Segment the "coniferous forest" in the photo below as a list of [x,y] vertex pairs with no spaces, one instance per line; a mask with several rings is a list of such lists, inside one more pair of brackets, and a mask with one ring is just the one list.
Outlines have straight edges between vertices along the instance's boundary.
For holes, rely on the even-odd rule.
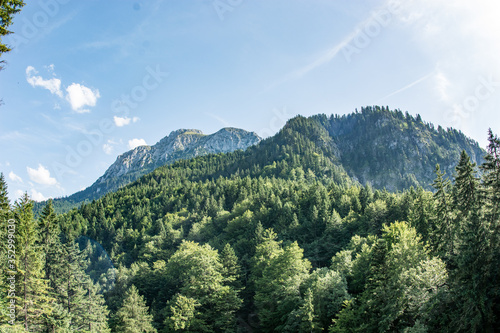
[[500,326],[500,139],[489,130],[487,152],[481,165],[476,165],[465,151],[459,154],[453,174],[447,174],[437,165],[433,175],[432,190],[412,186],[402,191],[391,192],[356,182],[307,140],[317,134],[305,122],[299,130],[282,129],[273,140],[265,140],[261,143],[268,155],[258,154],[253,149],[184,160],[162,167],[119,190],[64,214],[56,214],[51,200],[34,217],[34,204],[27,194],[13,203],[9,202],[7,184],[2,174],[0,182],[2,257],[1,302],[3,330],[15,323],[16,332],[497,332]]

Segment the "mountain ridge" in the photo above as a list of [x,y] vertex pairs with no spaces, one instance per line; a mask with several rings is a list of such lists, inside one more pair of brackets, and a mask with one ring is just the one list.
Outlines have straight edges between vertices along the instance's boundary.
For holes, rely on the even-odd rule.
[[[212,134],[205,134],[199,129],[180,129],[172,131],[152,146],[146,145],[140,146],[118,155],[116,159],[100,177],[90,186],[67,197],[54,199],[54,203],[57,208],[62,203],[66,203],[68,207],[61,209],[63,211],[76,206],[85,201],[89,201],[100,198],[104,194],[114,191],[161,166],[172,163],[180,159],[186,159],[213,153],[213,154],[231,152],[239,149],[243,150],[252,145],[256,144],[262,140],[256,133],[232,127],[225,127]],[[36,211],[43,206],[44,202],[36,204]]]
[[[452,176],[462,150],[466,151],[478,166],[482,163],[485,152],[476,142],[455,129],[444,129],[422,121],[421,117],[383,107],[370,106],[349,114],[328,116],[323,114],[307,117],[299,116],[289,119],[283,128],[273,136],[262,140],[254,133],[234,128],[224,128],[208,136],[195,129],[183,129],[175,130],[152,146],[141,146],[120,155],[102,176],[91,186],[66,198],[55,200],[69,203],[73,207],[86,200],[92,200],[130,183],[161,166],[211,153],[229,153],[238,149],[247,151],[238,154],[234,153],[218,167],[211,167],[214,171],[205,178],[230,177],[234,174],[294,179],[305,176],[311,178],[330,179],[339,184],[347,185],[357,183],[364,185],[369,184],[376,188],[397,191],[412,187],[421,187],[431,191],[435,166],[439,163],[448,176]],[[211,158],[204,163],[220,163]]]

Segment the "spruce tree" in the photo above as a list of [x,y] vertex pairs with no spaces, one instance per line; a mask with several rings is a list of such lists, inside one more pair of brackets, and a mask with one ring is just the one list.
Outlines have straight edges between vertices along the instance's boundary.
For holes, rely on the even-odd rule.
[[456,168],[455,183],[453,189],[453,205],[458,213],[458,222],[468,217],[469,213],[473,213],[476,208],[477,210],[479,181],[476,176],[476,169],[475,171],[476,164],[471,162],[470,158],[465,151],[462,151],[459,163]]
[[52,199],[51,198],[43,209],[39,221],[38,228],[40,235],[39,242],[40,246],[45,254],[45,260],[44,267],[46,275],[45,279],[50,280],[53,274],[52,271],[52,267],[60,255],[59,250],[61,246],[59,238],[59,227],[57,223],[57,218],[53,206]]
[[148,308],[142,295],[139,295],[137,288],[133,285],[126,291],[122,305],[118,310],[116,314],[116,319],[117,325],[115,329],[117,332],[126,333],[152,333],[157,331],[152,325],[152,317],[148,312]]
[[489,264],[489,258],[485,254],[489,253],[489,233],[488,222],[483,219],[482,210],[482,202],[479,190],[479,181],[476,176],[475,166],[466,153],[462,152],[460,161],[456,168],[456,175],[454,187],[454,206],[457,213],[457,222],[460,226],[460,232],[458,238],[459,249],[456,258],[456,269],[451,271],[451,280],[458,307],[457,317],[461,319],[455,322],[455,329],[459,331],[482,332],[490,332],[492,328],[493,317],[491,300],[488,296],[490,287],[488,270]]
[[44,279],[43,265],[44,261],[42,250],[37,244],[39,237],[36,222],[33,217],[33,203],[26,193],[14,204],[14,218],[16,222],[16,246],[17,274],[16,278],[17,288],[16,303],[18,319],[23,325],[25,330],[30,331],[36,331],[41,329],[44,325],[44,319],[52,313],[52,305],[53,299],[49,296],[48,289],[48,281]]
[[110,332],[108,325],[108,319],[109,311],[105,303],[104,297],[99,291],[99,285],[93,283],[91,279],[88,277],[86,283],[84,284],[86,291],[85,297],[78,307],[83,310],[78,317],[78,326],[83,331],[91,333],[106,333]]
[[241,267],[238,263],[238,258],[236,255],[234,250],[228,242],[222,251],[220,255],[221,262],[223,266],[222,273],[226,280],[226,283],[231,286],[236,290],[240,290],[242,288],[241,277]]
[[449,179],[445,178],[445,171],[442,172],[438,163],[435,170],[436,178],[433,183],[433,187],[435,188],[434,198],[436,205],[434,224],[434,228],[432,230],[431,244],[433,248],[441,257],[449,259],[453,254],[455,249],[454,247],[456,232],[457,231],[453,223],[451,210],[452,211],[450,194],[449,194],[451,183]]
[[[490,234],[489,238],[490,246],[488,255],[489,259],[489,267],[488,272],[490,276],[490,281],[497,281],[490,289],[491,293],[489,297],[494,305],[493,313],[500,313],[500,278],[500,139],[489,129],[488,136],[489,144],[487,148],[488,153],[485,157],[485,161],[480,168],[484,171],[482,184],[484,200],[484,219],[489,223]],[[494,326],[498,327],[500,324],[500,318],[498,315]]]
[[7,185],[4,178],[3,173],[0,173],[0,250],[0,306],[0,322],[4,323],[8,321],[9,319],[7,311],[7,306],[10,301],[7,297],[7,277],[11,274],[7,274],[8,271],[14,271],[13,269],[9,269],[8,254],[8,221],[11,215],[10,203],[8,196]]
[[50,199],[42,210],[38,224],[38,228],[40,236],[38,242],[39,246],[45,254],[44,266],[45,278],[48,282],[50,296],[56,300],[50,317],[45,318],[45,325],[48,331],[53,332],[68,328],[70,324],[70,315],[66,306],[60,303],[61,297],[59,293],[62,283],[62,278],[65,272],[64,267],[64,261],[60,260],[64,258],[64,251],[63,246],[59,237],[60,229],[57,223],[57,218],[53,206],[52,199]]

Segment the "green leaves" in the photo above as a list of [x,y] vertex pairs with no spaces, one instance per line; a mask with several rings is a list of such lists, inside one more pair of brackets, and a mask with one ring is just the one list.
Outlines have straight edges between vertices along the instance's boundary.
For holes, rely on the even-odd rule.
[[[0,41],[3,36],[13,33],[7,29],[12,23],[13,17],[16,13],[20,12],[21,8],[26,4],[21,0],[2,0],[0,3]],[[0,42],[0,58],[2,53],[9,52],[11,49],[6,45]],[[4,61],[0,61],[1,64]]]
[[166,323],[169,327],[179,330],[186,328],[194,332],[204,332],[212,330],[235,331],[235,313],[241,305],[241,301],[238,296],[238,291],[231,285],[235,280],[235,276],[229,275],[229,271],[236,272],[235,259],[230,254],[228,249],[224,257],[225,267],[221,262],[218,252],[207,245],[200,245],[194,242],[184,241],[168,261],[165,271],[169,281],[169,285],[176,293],[168,302],[168,312]]
[[428,319],[427,315],[430,311],[433,300],[438,290],[447,281],[447,274],[445,265],[439,258],[431,258],[427,248],[421,241],[414,228],[410,228],[406,222],[396,222],[384,227],[382,236],[367,255],[357,257],[354,264],[368,256],[370,264],[363,292],[353,301],[346,304],[331,328],[331,332],[375,332],[398,331],[413,327],[418,320],[425,323]]

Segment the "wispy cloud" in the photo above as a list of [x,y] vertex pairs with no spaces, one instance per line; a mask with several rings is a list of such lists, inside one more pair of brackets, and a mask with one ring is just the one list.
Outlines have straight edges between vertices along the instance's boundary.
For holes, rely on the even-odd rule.
[[118,144],[118,143],[114,141],[109,139],[106,143],[103,144],[102,148],[105,154],[110,155],[112,154],[114,150],[114,146]]
[[434,74],[434,70],[433,72],[429,73],[422,77],[401,88],[398,89],[383,97],[376,102],[376,104],[388,98],[398,94],[411,88],[416,85],[432,76]]
[[[354,29],[350,32],[339,42],[325,51],[309,63],[292,71],[280,79],[268,86],[266,90],[268,90],[292,80],[300,79],[312,71],[324,65],[329,63],[351,44],[354,40],[364,34],[364,30],[372,23],[385,26],[388,22],[381,22],[382,9],[378,8],[370,12],[366,19],[357,24]],[[395,0],[387,0],[382,8],[395,8],[399,6],[399,2]],[[385,9],[384,12],[388,12],[391,16],[395,13],[389,13],[389,10]]]
[[138,117],[128,118],[130,117],[122,117],[114,116],[113,118],[114,122],[117,127],[122,127],[130,124],[131,122],[134,123],[140,120],[139,119]]
[[450,100],[449,89],[451,83],[444,73],[440,71],[439,71],[435,74],[436,88],[437,93],[438,92],[439,96],[442,101],[447,102]]
[[9,176],[9,179],[15,182],[23,183],[23,181],[21,177],[15,174],[15,173],[11,171],[8,176]]
[[207,112],[205,112],[205,114],[216,120],[220,122],[226,127],[232,127],[232,125],[227,121],[223,118],[217,115]]
[[44,79],[40,76],[36,76],[38,73],[34,67],[28,66],[26,69],[26,78],[28,83],[33,87],[41,87],[48,90],[52,93],[62,98],[63,94],[61,90],[61,80],[56,78]]
[[[33,66],[28,66],[26,69],[26,79],[29,84],[34,87],[41,87],[46,89],[63,100],[64,99],[69,103],[73,111],[80,113],[87,113],[91,111],[87,107],[91,107],[95,106],[100,95],[99,90],[97,89],[92,89],[81,84],[73,83],[65,89],[67,94],[64,98],[64,93],[61,89],[61,80],[57,78],[44,79],[40,76],[36,76],[38,73]],[[47,70],[54,75],[54,65],[46,66]],[[60,105],[56,102],[55,109],[60,109]]]

